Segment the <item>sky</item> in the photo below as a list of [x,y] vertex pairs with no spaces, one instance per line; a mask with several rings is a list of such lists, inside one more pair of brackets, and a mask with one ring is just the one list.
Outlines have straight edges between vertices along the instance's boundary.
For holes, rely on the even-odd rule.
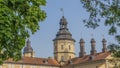
[[[83,20],[88,18],[89,16],[89,12],[88,14],[84,8],[83,9],[81,2],[80,4],[80,0],[47,0],[46,6],[42,7],[42,9],[46,11],[47,15],[47,18],[44,20],[46,21],[40,22],[39,26],[40,24],[40,30],[38,30],[35,34],[30,36],[31,45],[35,53],[36,58],[37,57],[41,57],[45,58],[50,57],[54,57],[53,52],[53,40],[56,36],[57,33],[59,29],[59,24],[61,17],[62,19],[63,14],[60,10],[62,7],[64,11],[64,15],[67,20],[68,24],[69,31],[71,32],[73,38],[76,40],[75,45],[75,51],[77,58],[79,55],[80,48],[79,41],[82,37],[85,41],[85,50],[87,54],[89,54],[91,49],[91,45],[90,41],[92,37],[93,38],[96,40],[96,48],[97,52],[101,52],[102,50],[102,42],[101,42],[103,38],[103,37],[107,40],[107,44],[110,44],[112,42],[116,42],[113,36],[108,35],[108,31],[109,27],[105,27],[103,24],[103,22],[101,22],[100,27],[99,27],[95,29],[94,30],[89,28],[85,27],[85,23],[84,25]],[[93,33],[93,37],[92,35]]]

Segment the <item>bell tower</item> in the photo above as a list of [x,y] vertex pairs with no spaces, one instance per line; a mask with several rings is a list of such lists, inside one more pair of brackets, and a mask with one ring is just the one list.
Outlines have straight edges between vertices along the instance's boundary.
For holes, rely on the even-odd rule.
[[60,20],[60,24],[59,22],[60,26],[58,33],[57,31],[56,38],[53,40],[54,44],[54,58],[59,62],[63,62],[63,64],[65,60],[66,61],[70,59],[75,57],[75,44],[74,46],[75,41],[72,37],[72,35],[69,31],[67,27],[67,23],[68,24],[64,16],[63,15],[61,19]]

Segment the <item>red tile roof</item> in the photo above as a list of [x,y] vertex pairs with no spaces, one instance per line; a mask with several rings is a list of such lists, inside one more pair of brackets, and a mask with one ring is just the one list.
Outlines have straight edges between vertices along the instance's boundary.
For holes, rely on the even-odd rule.
[[[101,60],[105,60],[105,58],[109,55],[111,54],[108,52],[104,52],[106,53],[98,53],[95,55],[87,55],[83,57],[78,57],[71,59],[73,65],[74,64],[75,64],[87,62],[92,62]],[[67,64],[68,64],[68,63],[67,62]]]
[[[43,58],[29,57],[24,57],[23,59],[16,62],[15,62],[11,60],[7,60],[6,63],[14,63],[23,64],[21,63],[25,64],[29,64],[38,65],[42,65],[55,66],[60,66],[60,65],[55,59],[49,58]],[[88,62],[92,62],[101,60],[105,60],[106,57],[110,55],[110,53],[108,52],[104,52],[106,53],[98,53],[95,55],[87,55],[83,57],[78,57],[71,59],[73,65],[74,64],[83,63]],[[67,61],[66,63],[68,65],[69,65]],[[47,62],[48,63],[45,62],[46,60]]]
[[14,61],[10,59],[5,62],[6,63],[14,63],[23,64],[21,63],[25,64],[29,64],[40,65],[46,65],[50,66],[48,65],[53,66],[59,66],[59,64],[55,59],[49,58],[43,58],[29,57],[23,57],[23,59],[16,62],[14,62]]

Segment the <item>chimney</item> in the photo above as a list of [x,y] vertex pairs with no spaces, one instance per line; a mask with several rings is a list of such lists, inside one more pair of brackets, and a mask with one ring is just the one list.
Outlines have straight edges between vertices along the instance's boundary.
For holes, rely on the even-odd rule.
[[91,55],[95,55],[96,54],[95,45],[96,42],[93,37],[91,40]]
[[86,54],[85,49],[84,45],[85,47],[84,43],[85,44],[84,40],[81,38],[79,44],[80,42],[80,50],[79,57],[84,57]]
[[106,43],[107,42],[105,38],[103,38],[102,43],[103,45],[102,52],[107,52]]

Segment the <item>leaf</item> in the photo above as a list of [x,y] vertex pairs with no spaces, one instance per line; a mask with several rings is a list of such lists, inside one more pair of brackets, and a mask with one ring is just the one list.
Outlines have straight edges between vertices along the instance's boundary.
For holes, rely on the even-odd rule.
[[113,26],[109,29],[109,34],[112,35],[116,33],[117,31],[116,32],[116,28],[117,27]]
[[1,63],[9,58],[14,58],[12,59],[17,60],[21,58],[21,51],[25,44],[25,40],[30,36],[30,33],[34,33],[38,30],[39,26],[38,23],[44,20],[45,20],[46,16],[45,10],[44,12],[40,7],[43,6],[47,5],[46,4],[46,0],[0,0],[0,43],[1,41],[0,45],[0,49],[2,50],[6,49],[5,50],[2,55],[0,53],[0,63]]

